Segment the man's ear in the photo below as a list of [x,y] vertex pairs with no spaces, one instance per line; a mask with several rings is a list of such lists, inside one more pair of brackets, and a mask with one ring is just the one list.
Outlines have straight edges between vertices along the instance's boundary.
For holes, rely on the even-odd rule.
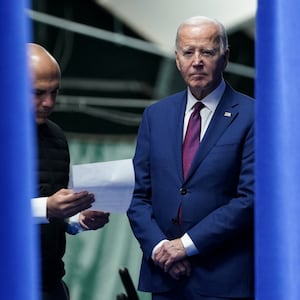
[[175,57],[176,65],[178,70],[181,71],[179,60],[178,57],[178,53],[176,49],[175,52]]
[[224,60],[223,65],[223,70],[225,70],[225,68],[226,68],[229,61],[229,57],[230,51],[231,50],[227,49],[224,54],[223,57]]

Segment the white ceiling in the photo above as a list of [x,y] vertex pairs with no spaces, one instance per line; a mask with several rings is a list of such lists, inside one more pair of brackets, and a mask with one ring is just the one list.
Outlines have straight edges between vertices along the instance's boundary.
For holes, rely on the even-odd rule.
[[[113,14],[146,39],[156,44],[162,50],[167,52],[168,54],[173,53],[175,37],[177,28],[181,22],[189,17],[196,15],[203,15],[215,18],[222,22],[225,26],[228,32],[232,31],[242,26],[246,26],[255,16],[257,5],[257,0],[210,0],[206,1],[196,0],[94,0]],[[253,27],[253,21],[251,26]]]

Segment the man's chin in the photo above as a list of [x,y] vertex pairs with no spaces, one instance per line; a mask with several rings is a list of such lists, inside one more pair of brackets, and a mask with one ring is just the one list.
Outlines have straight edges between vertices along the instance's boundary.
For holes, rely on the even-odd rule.
[[44,124],[46,122],[47,118],[45,117],[36,117],[36,123],[39,125]]
[[207,87],[204,83],[203,85],[203,81],[200,85],[199,81],[196,85],[195,83],[188,86],[191,88],[189,89],[199,91],[203,91],[207,89]]
[[192,80],[190,80],[189,85],[191,88],[200,89],[205,89],[207,86],[208,82],[202,78],[195,78]]

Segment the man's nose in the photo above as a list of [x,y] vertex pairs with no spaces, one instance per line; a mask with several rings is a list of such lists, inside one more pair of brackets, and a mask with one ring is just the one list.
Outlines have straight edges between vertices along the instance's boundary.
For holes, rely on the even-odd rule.
[[203,62],[203,57],[201,53],[197,51],[197,52],[194,53],[193,62],[194,65],[201,65]]
[[55,96],[53,94],[49,93],[50,94],[45,94],[43,98],[42,103],[44,106],[51,107],[54,105],[55,101]]

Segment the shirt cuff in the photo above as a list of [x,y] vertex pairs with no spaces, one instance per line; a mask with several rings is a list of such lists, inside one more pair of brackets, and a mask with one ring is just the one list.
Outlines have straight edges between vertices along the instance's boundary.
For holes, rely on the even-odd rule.
[[68,219],[66,219],[67,227],[66,231],[70,234],[75,235],[80,232],[87,230],[85,229],[80,225],[79,220],[80,213],[77,213],[77,214],[73,216]]
[[32,198],[31,201],[32,214],[34,218],[35,223],[38,224],[49,223],[47,217],[47,201],[48,197],[39,197],[37,198]]
[[195,255],[199,253],[199,250],[197,249],[189,235],[186,233],[181,237],[181,241],[185,249],[187,256],[191,256]]

